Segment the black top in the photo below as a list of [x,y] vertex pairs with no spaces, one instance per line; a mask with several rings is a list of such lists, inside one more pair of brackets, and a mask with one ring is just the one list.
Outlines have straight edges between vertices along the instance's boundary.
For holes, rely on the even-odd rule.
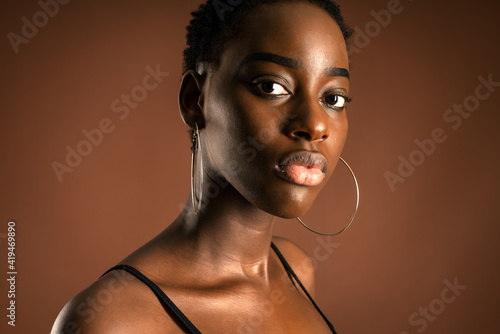
[[[178,308],[166,294],[154,283],[145,276],[138,270],[131,266],[121,264],[123,265],[116,265],[104,273],[101,277],[114,270],[125,270],[140,280],[150,288],[164,305],[164,306],[168,307],[184,326],[188,333],[202,334],[194,325]],[[334,334],[337,334],[333,326],[319,308],[292,269],[279,250],[273,242],[271,246],[279,258],[289,276],[291,276],[296,281],[320,314]]]

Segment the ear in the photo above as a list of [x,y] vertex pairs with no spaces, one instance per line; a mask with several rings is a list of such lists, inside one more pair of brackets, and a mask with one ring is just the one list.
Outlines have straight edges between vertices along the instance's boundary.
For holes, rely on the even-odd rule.
[[197,123],[199,129],[204,128],[205,122],[203,112],[203,103],[204,99],[203,86],[206,75],[201,75],[193,70],[189,70],[182,76],[179,94],[179,105],[181,116],[185,124],[194,129],[195,127],[195,123]]

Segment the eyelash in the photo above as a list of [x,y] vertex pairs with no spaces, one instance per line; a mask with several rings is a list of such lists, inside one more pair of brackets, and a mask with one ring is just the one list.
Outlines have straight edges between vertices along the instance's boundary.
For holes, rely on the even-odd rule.
[[[277,98],[286,95],[290,95],[291,93],[290,91],[281,84],[275,81],[267,79],[263,79],[255,81],[254,80],[253,84],[258,94],[264,97],[271,98]],[[282,87],[287,93],[288,94],[272,94],[264,92],[262,88],[261,89],[261,85],[266,83],[270,83],[278,85]]]
[[334,110],[341,111],[345,109],[347,104],[353,100],[348,96],[344,94],[341,94],[337,93],[335,94],[328,95],[325,97],[331,96],[335,96],[343,98],[345,101],[342,107],[336,107],[332,105],[329,105],[323,102],[320,103],[324,104],[327,107],[332,109]]
[[[291,95],[291,92],[285,87],[281,84],[272,80],[267,79],[264,79],[253,82],[254,87],[259,95],[266,98],[272,98],[272,99],[281,97],[287,95]],[[329,94],[322,98],[323,99],[330,96],[335,96],[343,98],[345,101],[343,107],[336,107],[327,103],[320,101],[326,107],[337,111],[341,111],[346,108],[346,104],[352,101],[352,98],[345,94],[337,93],[333,94]],[[270,83],[278,85],[282,87],[288,94],[273,94],[264,92],[261,85],[266,83]]]

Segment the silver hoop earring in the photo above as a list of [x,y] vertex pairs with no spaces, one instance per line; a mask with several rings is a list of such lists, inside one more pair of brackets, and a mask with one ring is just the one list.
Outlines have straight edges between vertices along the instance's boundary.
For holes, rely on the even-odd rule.
[[356,214],[358,209],[359,199],[359,189],[357,180],[351,168],[346,162],[346,161],[339,157],[339,160],[343,162],[350,172],[354,180],[355,185],[356,189],[356,203],[354,212],[351,218],[347,224],[343,229],[338,232],[334,233],[323,233],[315,230],[306,225],[299,217],[295,217],[304,227],[313,232],[320,235],[327,236],[333,236],[338,235],[345,231],[351,224]]
[[[200,135],[197,123],[195,123],[195,129],[192,134],[192,141],[193,145],[192,148],[191,171],[191,191],[192,205],[195,213],[198,213],[201,207],[202,200],[203,194],[203,167],[201,147],[201,142]],[[198,187],[196,187],[195,183],[195,172],[200,175],[200,181]],[[199,189],[200,193],[199,198],[196,194]],[[201,172],[197,173],[199,169]],[[197,200],[197,204],[195,203]]]

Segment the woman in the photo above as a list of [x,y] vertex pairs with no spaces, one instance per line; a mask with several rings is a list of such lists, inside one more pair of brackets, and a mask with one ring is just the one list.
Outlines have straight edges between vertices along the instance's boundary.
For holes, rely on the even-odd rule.
[[192,191],[184,210],[166,230],[132,254],[69,302],[61,312],[53,328],[54,333],[331,333],[334,328],[312,301],[314,295],[313,274],[304,263],[310,261],[306,254],[291,242],[272,236],[275,217],[293,218],[305,214],[328,179],[339,160],[347,132],[345,105],[349,100],[349,64],[346,42],[351,30],[343,23],[338,7],[328,0],[276,1],[233,1],[231,6],[220,1],[208,1],[195,12],[188,28],[187,47],[184,53],[185,69],[179,93],[179,105],[183,120],[192,129],[193,173]]

